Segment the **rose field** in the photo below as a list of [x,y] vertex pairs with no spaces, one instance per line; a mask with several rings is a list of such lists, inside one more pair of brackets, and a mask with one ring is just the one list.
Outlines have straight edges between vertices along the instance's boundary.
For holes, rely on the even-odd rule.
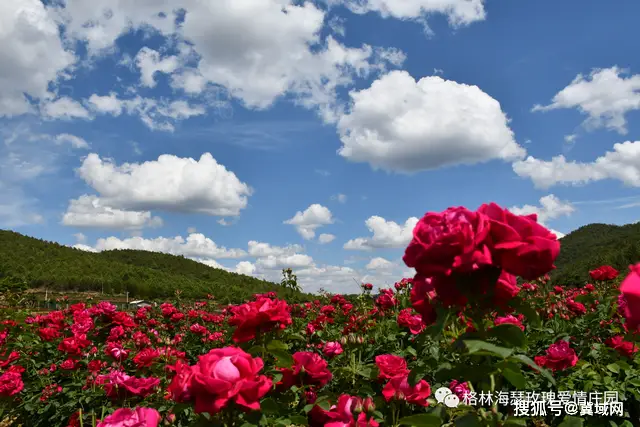
[[363,283],[359,295],[317,295],[315,300],[296,304],[279,298],[275,292],[257,295],[240,305],[219,304],[214,295],[197,300],[181,298],[179,291],[173,300],[134,311],[119,310],[111,302],[75,303],[61,310],[45,312],[3,311],[0,329],[0,419],[5,426],[101,426],[105,427],[206,426],[475,426],[640,426],[640,358],[636,344],[640,315],[640,264],[620,273],[606,264],[589,272],[591,281],[578,288],[548,279],[561,245],[555,234],[538,224],[535,215],[519,216],[490,203],[473,212],[462,207],[425,215],[418,223],[402,260],[417,273],[375,293],[373,284]]

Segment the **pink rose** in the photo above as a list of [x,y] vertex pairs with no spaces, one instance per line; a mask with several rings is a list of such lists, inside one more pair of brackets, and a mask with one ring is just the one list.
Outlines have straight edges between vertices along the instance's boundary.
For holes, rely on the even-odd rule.
[[559,340],[547,349],[545,356],[536,356],[534,359],[535,363],[542,367],[548,368],[554,371],[559,371],[567,369],[576,365],[578,358],[577,354],[570,346],[569,342],[563,340]]
[[334,357],[338,355],[343,353],[343,349],[340,343],[336,341],[337,342],[329,342],[325,343],[323,350],[324,354],[328,357]]
[[261,358],[254,358],[239,348],[233,347],[226,347],[212,350],[208,353],[199,357],[199,361],[193,368],[194,372],[191,381],[191,391],[195,401],[195,413],[204,413],[215,414],[225,407],[230,400],[241,406],[250,410],[260,410],[259,400],[271,389],[272,383],[265,375],[258,375],[264,365]]
[[[626,320],[627,327],[631,330],[637,329],[640,324],[640,263],[630,267],[630,272],[623,281],[620,287],[621,294],[623,297],[618,302],[622,312]],[[623,304],[619,304],[622,300]]]
[[123,408],[118,409],[113,413],[97,424],[97,427],[158,427],[161,417],[158,411],[152,408],[144,408],[136,407],[135,409]]

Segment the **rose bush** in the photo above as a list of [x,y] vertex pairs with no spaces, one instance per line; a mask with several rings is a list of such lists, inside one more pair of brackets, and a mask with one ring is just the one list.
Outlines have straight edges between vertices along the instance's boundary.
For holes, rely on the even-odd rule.
[[[633,266],[620,286],[618,272],[607,266],[593,266],[591,283],[575,289],[551,282],[548,277],[561,246],[555,235],[538,223],[534,215],[519,216],[491,203],[474,212],[462,207],[425,215],[417,224],[403,259],[417,273],[373,294],[373,284],[363,283],[361,295],[323,295],[303,304],[290,304],[271,294],[258,295],[238,306],[218,306],[213,299],[186,302],[179,299],[131,312],[121,311],[105,300],[91,306],[81,303],[46,313],[4,312],[0,326],[0,421],[26,426],[206,426],[282,426],[301,425],[339,427],[390,426],[640,426],[640,361],[637,332],[640,321],[640,266]],[[461,402],[457,406],[435,392],[444,387]],[[615,392],[622,407],[602,403]],[[524,396],[546,403],[527,406]]]

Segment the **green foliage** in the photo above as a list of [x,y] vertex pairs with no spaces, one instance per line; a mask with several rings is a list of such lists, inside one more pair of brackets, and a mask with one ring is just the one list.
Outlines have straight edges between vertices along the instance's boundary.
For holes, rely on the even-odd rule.
[[0,230],[0,290],[11,289],[15,292],[27,288],[45,288],[58,291],[93,291],[108,294],[129,292],[129,297],[150,299],[172,297],[177,289],[182,291],[182,298],[202,298],[210,293],[221,303],[238,303],[248,299],[255,293],[276,292],[280,297],[294,302],[308,299],[303,293],[291,287],[285,288],[277,284],[211,267],[184,257],[154,252],[131,250],[118,250],[92,253],[54,243],[25,236],[15,232]]
[[640,223],[621,226],[601,224],[590,224],[582,227],[570,233],[561,239],[561,251],[555,263],[557,267],[551,274],[554,283],[568,285],[581,286],[589,281],[589,271],[602,265],[610,265],[619,270],[622,274],[626,273],[629,265],[640,261]]

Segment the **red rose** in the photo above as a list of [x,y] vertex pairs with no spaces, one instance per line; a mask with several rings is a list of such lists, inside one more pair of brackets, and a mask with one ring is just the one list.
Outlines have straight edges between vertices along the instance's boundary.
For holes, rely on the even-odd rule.
[[316,353],[310,352],[297,352],[292,355],[294,363],[291,369],[282,369],[283,378],[280,384],[280,388],[289,388],[293,385],[297,385],[301,384],[322,387],[331,381],[333,374],[329,371],[327,362],[321,356]]
[[630,272],[621,284],[620,289],[622,297],[619,299],[618,303],[623,314],[626,319],[626,324],[629,329],[633,330],[637,329],[640,324],[640,263],[630,267]]
[[588,272],[593,280],[602,281],[614,280],[618,276],[619,272],[612,267],[608,265],[604,265]]
[[584,304],[577,302],[572,299],[566,299],[565,303],[568,309],[573,313],[577,315],[581,315],[585,314],[587,310]]
[[76,367],[76,361],[72,359],[68,359],[60,363],[60,368],[64,370],[74,370]]
[[489,222],[487,217],[480,213],[470,211],[463,207],[448,209],[440,213],[429,212],[418,222],[413,231],[413,238],[406,250],[403,259],[408,267],[415,268],[418,273],[430,277],[436,274],[447,274],[453,269],[467,271],[482,265],[491,264],[491,256],[485,242],[489,232]]
[[560,243],[557,239],[556,235],[538,223],[536,214],[521,216],[512,213],[494,203],[482,205],[477,211],[490,218],[490,243],[494,261],[508,272],[528,280],[533,280],[547,273],[555,268],[554,262],[560,252]]
[[136,407],[135,409],[125,408],[118,409],[113,413],[97,424],[97,427],[156,427],[160,424],[161,417],[158,411],[152,408],[144,408]]
[[336,341],[334,342],[326,342],[323,349],[323,353],[328,357],[334,357],[338,355],[343,353],[343,349],[340,343]]
[[393,290],[386,288],[388,289],[381,289],[380,294],[376,300],[376,304],[382,309],[391,309],[398,304],[397,300],[395,297]]
[[191,380],[192,392],[195,402],[195,413],[204,413],[215,414],[225,407],[230,400],[247,409],[260,410],[259,400],[271,389],[272,381],[263,375],[258,375],[264,366],[261,358],[254,358],[239,348],[231,347],[226,347],[212,350],[208,353],[199,357],[199,361],[193,368],[193,376]]
[[626,341],[625,342],[623,336],[618,335],[607,339],[604,343],[615,350],[621,355],[629,358],[633,358],[634,354],[638,351],[638,347],[632,342]]
[[431,392],[430,385],[424,380],[420,380],[413,388],[408,381],[408,376],[398,376],[390,379],[384,387],[382,393],[386,401],[388,402],[392,400],[404,400],[411,404],[419,405],[424,407],[428,406],[427,398],[430,396]]
[[570,346],[569,342],[563,340],[559,340],[547,349],[545,356],[536,356],[534,359],[536,363],[540,366],[548,368],[554,371],[558,371],[567,369],[576,365],[578,358],[577,354]]
[[168,391],[172,399],[180,403],[188,402],[192,399],[191,392],[191,381],[195,372],[194,367],[190,366],[182,361],[178,361],[174,367],[176,374],[168,387]]
[[517,318],[512,315],[506,315],[508,316],[500,317],[496,317],[494,321],[494,325],[507,324],[512,324],[518,327],[523,331],[525,330],[525,326],[521,323],[520,319]]
[[379,379],[389,379],[394,377],[408,375],[409,371],[407,367],[407,363],[404,358],[394,355],[388,354],[383,355],[379,355],[375,357],[375,362],[379,369]]
[[57,338],[61,335],[58,329],[57,328],[47,327],[43,327],[38,330],[38,333],[40,337],[43,341],[51,341]]
[[229,324],[237,327],[233,334],[233,340],[238,343],[248,341],[255,338],[258,333],[269,331],[277,326],[289,326],[292,322],[288,306],[285,300],[275,300],[268,298],[262,297],[255,301],[237,306],[231,308],[233,315],[229,320]]
[[106,375],[99,375],[96,380],[96,384],[103,385],[107,396],[113,399],[124,399],[133,396],[145,397],[153,393],[161,381],[157,378],[139,378],[130,376],[123,372],[119,371],[113,371]]
[[82,353],[82,349],[90,345],[92,343],[87,340],[85,335],[76,335],[78,336],[68,337],[63,339],[58,346],[58,350],[65,352],[72,355],[79,355]]
[[412,334],[417,334],[421,333],[425,329],[425,325],[422,320],[422,316],[419,314],[413,313],[411,308],[407,308],[400,311],[397,318],[397,322],[400,327],[404,327],[408,328]]
[[10,397],[14,396],[22,391],[24,387],[21,374],[17,372],[8,371],[1,375],[0,376],[0,396],[5,397]]
[[416,275],[413,280],[413,284],[411,290],[410,297],[413,308],[420,314],[424,323],[429,324],[435,322],[437,315],[434,305],[432,304],[432,300],[437,296],[431,279],[420,275]]

